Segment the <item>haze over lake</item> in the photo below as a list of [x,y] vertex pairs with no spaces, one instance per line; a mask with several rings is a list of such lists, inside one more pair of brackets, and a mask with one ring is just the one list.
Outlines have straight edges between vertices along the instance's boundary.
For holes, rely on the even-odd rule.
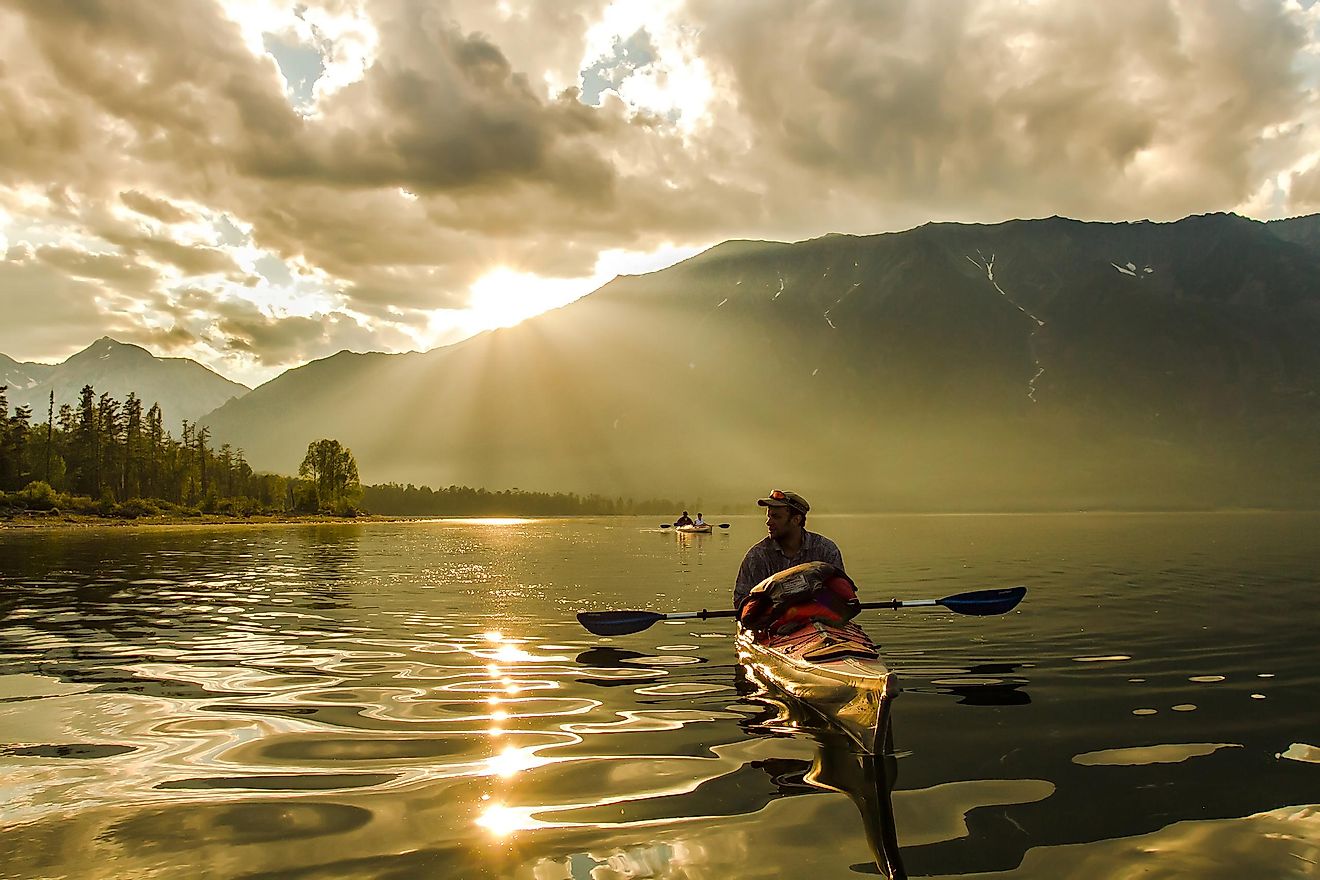
[[140,877],[717,878],[874,874],[877,802],[892,803],[888,832],[911,876],[1100,877],[1140,869],[1162,877],[1309,877],[1320,857],[1320,717],[1314,705],[1319,514],[1299,513],[811,516],[811,527],[836,539],[865,599],[923,598],[1020,583],[1030,588],[1023,605],[1004,617],[975,618],[919,609],[862,616],[906,689],[894,706],[892,753],[873,766],[859,763],[827,732],[789,712],[738,670],[729,621],[683,621],[608,640],[585,633],[572,617],[577,610],[637,607],[665,611],[724,608],[742,551],[762,534],[760,517],[712,515],[732,528],[709,536],[674,536],[648,517],[0,533],[0,877]]

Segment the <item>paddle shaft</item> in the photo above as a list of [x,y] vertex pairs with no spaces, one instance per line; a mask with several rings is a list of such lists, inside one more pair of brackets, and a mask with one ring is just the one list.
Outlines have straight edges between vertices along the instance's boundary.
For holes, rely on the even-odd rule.
[[[859,603],[859,610],[870,609],[930,606],[941,606],[960,614],[980,616],[1002,614],[1014,608],[1026,594],[1026,587],[1018,586],[1014,588],[985,590],[959,594],[938,599],[893,600]],[[703,608],[702,611],[666,613],[637,610],[615,611],[581,612],[577,615],[579,622],[590,631],[599,635],[622,635],[641,631],[663,620],[680,620],[736,617],[738,612],[731,609],[712,611]]]
[[[940,604],[940,600],[934,599],[902,600],[895,599],[887,601],[865,602],[858,606],[861,610],[886,608],[891,609],[902,607],[933,606]],[[712,611],[703,609],[696,612],[687,612],[665,613],[662,619],[671,620],[737,617],[738,611],[730,609]]]

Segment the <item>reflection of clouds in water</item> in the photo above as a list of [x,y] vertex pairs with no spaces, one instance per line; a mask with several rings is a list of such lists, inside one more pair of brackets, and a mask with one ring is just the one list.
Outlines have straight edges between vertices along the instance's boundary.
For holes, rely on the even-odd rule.
[[968,837],[966,817],[972,810],[984,807],[1032,803],[1044,800],[1055,792],[1054,784],[1045,780],[1019,779],[1015,780],[985,780],[947,783],[924,789],[895,791],[893,797],[895,824],[902,832],[903,847],[911,847]]
[[[819,829],[858,824],[857,807],[842,793],[818,791],[807,796],[770,798],[754,815],[690,816],[649,822],[653,842],[643,847],[587,849],[566,859],[542,860],[532,872],[535,878],[589,877],[593,880],[622,880],[629,877],[675,880],[692,877],[784,877],[784,847],[796,852],[811,851],[811,874],[822,877],[850,876],[871,858],[865,847],[818,848]],[[966,814],[976,808],[1035,802],[1051,796],[1055,787],[1041,780],[990,780],[943,785],[928,789],[893,793],[895,820],[904,848],[967,837]],[[801,758],[802,742],[770,740],[765,742],[796,745],[795,756]]]
[[1094,878],[1144,875],[1167,877],[1193,877],[1199,880],[1238,880],[1245,878],[1314,877],[1316,864],[1320,864],[1320,805],[1285,807],[1240,818],[1178,822],[1151,834],[1072,845],[1029,848],[1016,875],[1024,877],[1047,877],[1053,880],[1090,880]]
[[1221,749],[1242,748],[1242,744],[1224,743],[1185,743],[1181,744],[1166,744],[1095,751],[1074,756],[1071,762],[1084,766],[1140,766],[1153,764],[1180,763],[1192,758],[1208,756]]
[[1320,764],[1320,748],[1302,743],[1293,743],[1285,752],[1276,755],[1276,758],[1286,759],[1303,762]]

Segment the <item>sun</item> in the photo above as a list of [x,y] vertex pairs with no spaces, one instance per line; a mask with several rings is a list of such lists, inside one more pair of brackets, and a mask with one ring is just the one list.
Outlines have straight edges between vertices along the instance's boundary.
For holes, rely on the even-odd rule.
[[464,319],[474,331],[513,326],[528,318],[554,308],[568,304],[589,292],[597,279],[568,279],[546,278],[532,273],[520,272],[504,267],[499,267],[485,274],[469,287],[469,304]]

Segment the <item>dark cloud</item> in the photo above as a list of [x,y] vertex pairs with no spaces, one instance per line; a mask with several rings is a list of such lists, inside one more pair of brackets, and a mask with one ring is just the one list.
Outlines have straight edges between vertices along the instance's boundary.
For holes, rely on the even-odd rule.
[[138,326],[118,333],[117,338],[121,341],[137,344],[159,354],[188,350],[201,341],[199,336],[183,326],[173,325],[167,328],[152,328]]
[[127,254],[133,257],[141,255],[160,263],[167,263],[190,275],[237,273],[241,272],[240,268],[228,254],[216,248],[206,246],[181,244],[169,239],[151,236],[110,234],[105,236],[106,240],[118,246]]
[[178,223],[190,219],[190,214],[163,199],[157,199],[135,190],[131,190],[120,193],[120,199],[126,206],[140,214],[151,217],[166,223]]
[[121,290],[139,293],[147,293],[157,281],[158,275],[151,267],[139,264],[134,256],[109,253],[95,253],[65,246],[45,245],[35,249],[35,256],[39,261],[72,277],[106,281]]
[[363,80],[341,91],[324,103],[324,119],[299,152],[256,156],[253,171],[267,177],[316,177],[353,187],[405,186],[416,192],[506,186],[525,180],[551,187],[563,201],[596,201],[608,194],[615,172],[590,141],[578,137],[599,132],[604,126],[598,118],[577,101],[546,101],[490,40],[479,34],[463,33],[454,23],[437,21],[418,4],[402,4],[377,24],[389,52],[382,52]]
[[1320,163],[1308,169],[1292,176],[1292,201],[1293,209],[1299,214],[1320,213]]
[[[1293,61],[1306,43],[1304,31],[1280,3],[1249,2],[1202,5],[1151,0],[1110,6],[1078,3],[899,2],[879,4],[841,0],[776,6],[694,0],[690,7],[701,25],[702,54],[731,84],[759,146],[757,162],[773,172],[774,155],[785,163],[774,194],[801,200],[803,186],[823,194],[844,186],[862,196],[938,215],[977,219],[1040,213],[1160,217],[1234,206],[1262,183],[1251,157],[1264,129],[1298,115],[1304,94]],[[809,198],[807,213],[833,220],[828,198]],[[764,48],[791,42],[805,50],[789,58]]]
[[[338,312],[311,317],[297,316],[277,318],[262,313],[246,304],[232,302],[223,305],[214,324],[204,335],[208,343],[220,351],[244,354],[263,366],[289,367],[342,350],[368,351],[378,349],[379,334],[350,316]],[[396,348],[401,345],[406,349],[405,337],[394,337],[390,339]]]

